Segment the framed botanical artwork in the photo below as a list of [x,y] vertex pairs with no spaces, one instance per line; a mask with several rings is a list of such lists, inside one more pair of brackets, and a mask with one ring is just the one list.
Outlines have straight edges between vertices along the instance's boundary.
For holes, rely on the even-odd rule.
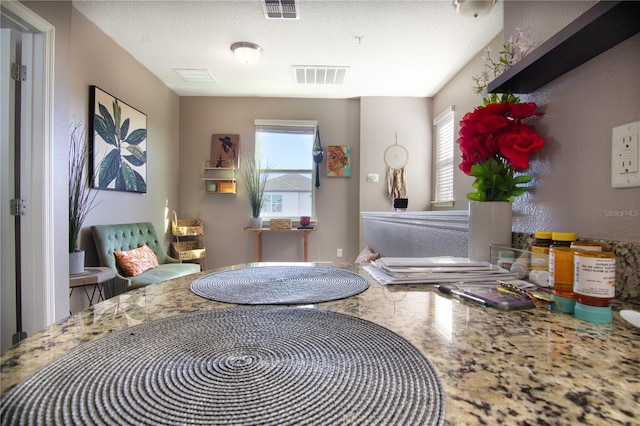
[[327,177],[350,177],[351,172],[350,165],[350,146],[344,145],[339,146],[327,146]]
[[91,140],[91,174],[94,188],[143,193],[147,193],[147,119],[146,115],[106,92],[95,86],[90,86],[90,99],[89,132]]
[[213,134],[211,141],[211,156],[210,161],[212,167],[229,168],[238,168],[239,164],[239,134]]

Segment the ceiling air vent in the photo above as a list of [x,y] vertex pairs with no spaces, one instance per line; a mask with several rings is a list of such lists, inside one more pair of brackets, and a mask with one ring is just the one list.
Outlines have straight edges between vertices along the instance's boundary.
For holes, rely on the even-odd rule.
[[294,77],[297,84],[322,84],[326,85],[337,84],[344,84],[349,67],[343,66],[293,66]]
[[265,18],[270,19],[299,19],[298,0],[262,0],[262,4]]
[[216,83],[214,78],[207,69],[175,69],[174,70],[185,82],[194,83]]

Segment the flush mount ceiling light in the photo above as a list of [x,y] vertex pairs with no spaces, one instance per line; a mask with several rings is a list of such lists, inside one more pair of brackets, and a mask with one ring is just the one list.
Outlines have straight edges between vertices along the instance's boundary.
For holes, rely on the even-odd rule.
[[238,60],[243,63],[248,64],[253,64],[259,60],[263,52],[262,48],[256,44],[248,42],[238,42],[231,45],[231,49]]
[[453,6],[458,14],[464,17],[471,18],[478,18],[488,14],[497,0],[453,0]]

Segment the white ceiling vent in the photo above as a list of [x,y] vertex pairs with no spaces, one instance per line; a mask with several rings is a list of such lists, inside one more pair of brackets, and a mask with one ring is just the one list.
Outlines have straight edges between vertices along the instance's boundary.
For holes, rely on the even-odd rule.
[[265,18],[270,19],[299,19],[298,0],[262,0],[262,4]]
[[337,84],[344,84],[349,67],[343,66],[293,66],[294,77],[296,84],[322,84],[326,85]]
[[194,83],[216,83],[214,78],[207,69],[173,69],[185,82]]

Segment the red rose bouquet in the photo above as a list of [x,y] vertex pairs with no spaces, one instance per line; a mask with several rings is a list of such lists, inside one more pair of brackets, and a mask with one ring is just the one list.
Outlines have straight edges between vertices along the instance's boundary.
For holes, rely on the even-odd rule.
[[475,177],[474,187],[477,191],[466,194],[468,199],[474,201],[513,201],[515,197],[521,195],[527,190],[523,185],[533,180],[531,176],[516,173],[528,168],[530,155],[541,150],[545,141],[528,125],[522,121],[528,118],[542,115],[534,102],[520,103],[517,97],[507,96],[500,102],[490,102],[465,115],[460,123],[458,143],[462,153],[462,162],[459,167],[464,173]]

